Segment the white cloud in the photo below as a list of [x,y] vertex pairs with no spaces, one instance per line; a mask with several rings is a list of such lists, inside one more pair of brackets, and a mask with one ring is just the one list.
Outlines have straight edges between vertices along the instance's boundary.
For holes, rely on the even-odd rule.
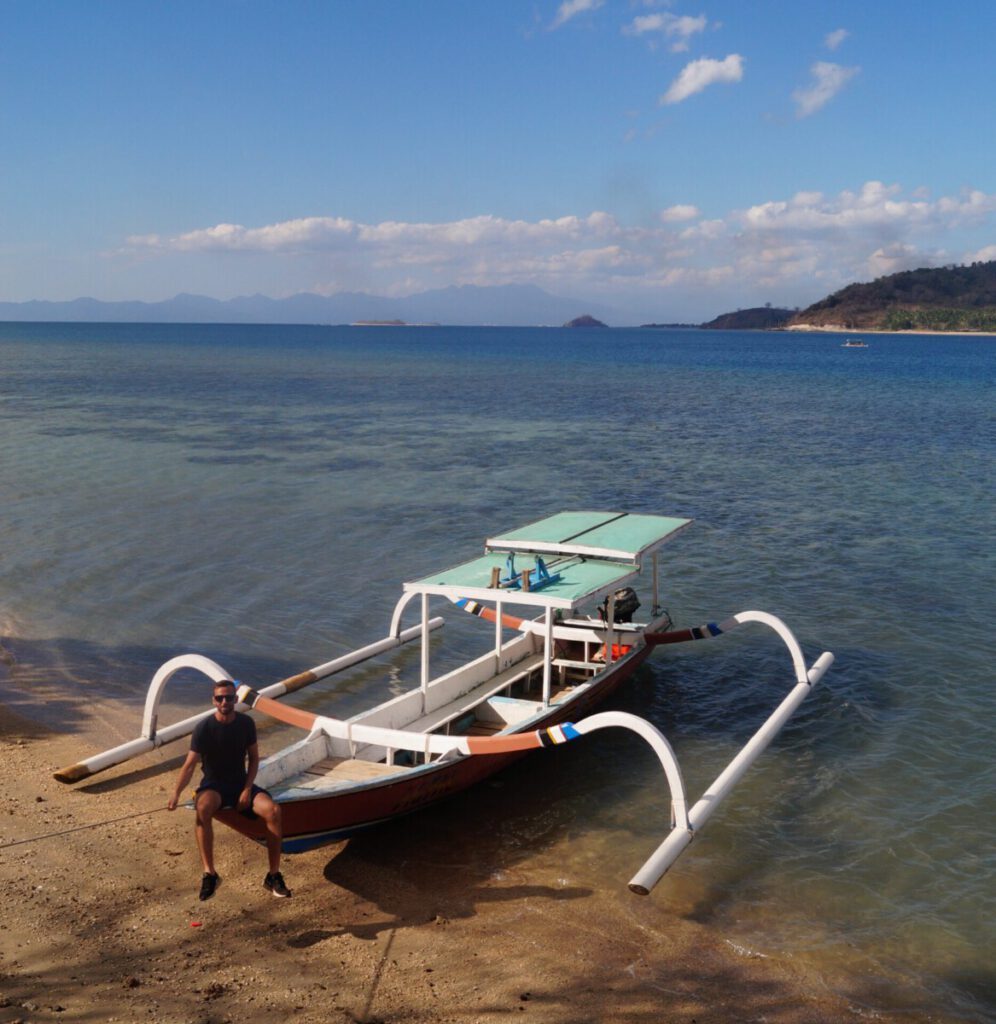
[[679,236],[682,241],[699,240],[716,240],[728,233],[727,222],[721,219],[711,219],[687,228],[682,231]]
[[[971,189],[931,200],[920,191],[874,180],[833,194],[811,190],[775,197],[705,220],[693,204],[676,204],[659,211],[656,221],[630,226],[606,211],[527,221],[484,215],[439,222],[384,221],[368,224],[341,217],[313,216],[257,227],[223,223],[172,235],[154,233],[131,237],[126,255],[167,259],[201,269],[211,260],[228,272],[251,265],[264,268],[268,277],[252,284],[267,292],[267,279],[293,280],[326,293],[357,288],[397,296],[447,285],[533,283],[557,295],[593,297],[617,306],[632,299],[653,316],[649,304],[688,306],[696,289],[707,309],[769,301],[786,305],[804,305],[851,281],[866,280],[901,269],[950,262],[949,253],[966,253],[966,261],[996,259],[996,248],[984,234],[973,250],[964,232],[984,232],[996,225],[996,194]],[[255,254],[259,260],[224,262],[233,254]]]
[[966,255],[964,261],[968,263],[979,262],[987,262],[996,260],[996,245],[990,245]]
[[723,61],[707,58],[702,58],[691,62],[683,69],[667,91],[660,98],[661,104],[672,104],[679,103],[713,84],[739,82],[743,75],[743,58],[738,54],[730,54]]
[[699,216],[699,211],[697,207],[693,205],[683,204],[676,204],[661,211],[661,220],[666,223],[670,223],[686,221],[694,219]]
[[811,66],[812,81],[808,87],[799,89],[793,92],[792,97],[797,107],[797,117],[801,119],[811,115],[819,110],[844,88],[844,86],[860,72],[859,67],[845,67],[829,62],[818,61]]
[[604,4],[604,0],[565,0],[560,5],[550,29],[557,29],[577,15],[582,13],[596,10]]
[[636,16],[633,21],[628,25],[623,26],[622,32],[627,35],[636,36],[651,32],[663,31],[665,23],[665,14],[657,14]]
[[840,46],[849,35],[849,33],[846,29],[840,28],[827,34],[824,41],[825,45],[829,50],[834,51]]
[[917,229],[943,230],[980,222],[996,211],[996,197],[977,190],[966,191],[959,197],[943,197],[934,203],[921,199],[902,199],[899,185],[888,186],[878,181],[868,181],[857,193],[846,190],[830,200],[817,192],[801,192],[788,200],[767,202],[753,206],[734,215],[744,230],[807,233],[812,235],[861,230],[879,233],[883,237],[894,232],[904,233]]
[[679,16],[666,12],[634,17],[633,21],[622,28],[624,34],[638,36],[654,33],[662,34],[673,41],[671,47],[672,52],[688,51],[689,41],[692,36],[705,30],[708,22],[704,14],[697,17]]
[[271,252],[328,248],[354,235],[357,227],[353,222],[342,218],[309,217],[251,229],[235,224],[222,223],[209,228],[199,229],[168,239],[157,235],[133,236],[128,239],[128,244],[135,248],[166,249],[177,251],[209,251],[213,250]]
[[873,252],[868,259],[869,275],[873,277],[885,276],[907,270],[915,269],[933,261],[926,259],[923,252],[913,245],[902,243],[896,243],[881,247]]

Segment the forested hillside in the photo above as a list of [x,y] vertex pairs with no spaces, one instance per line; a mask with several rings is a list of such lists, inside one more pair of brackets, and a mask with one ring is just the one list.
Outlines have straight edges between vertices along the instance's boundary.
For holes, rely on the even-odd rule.
[[909,330],[918,329],[941,331],[996,331],[996,261],[941,268],[925,268],[897,273],[866,283],[849,285],[795,315],[789,325],[838,326],[849,329]]

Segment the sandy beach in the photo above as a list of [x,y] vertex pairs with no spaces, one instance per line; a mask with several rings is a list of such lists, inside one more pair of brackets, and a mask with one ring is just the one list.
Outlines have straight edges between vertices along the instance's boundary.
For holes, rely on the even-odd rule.
[[[834,990],[789,959],[735,948],[693,915],[672,917],[666,931],[648,925],[648,903],[611,884],[602,889],[574,887],[526,859],[495,877],[474,877],[465,866],[448,862],[445,845],[401,821],[349,842],[285,859],[285,874],[294,892],[292,900],[275,900],[262,888],[263,850],[221,826],[216,837],[221,886],[211,902],[198,902],[199,867],[189,810],[163,810],[185,744],[181,742],[70,788],[52,780],[52,770],[107,745],[98,738],[121,728],[113,706],[86,718],[95,725],[69,735],[0,708],[0,766],[3,793],[0,844],[5,926],[0,935],[0,1022],[100,1021],[220,1024],[227,1021],[376,1022],[483,1022],[530,1019],[562,1024],[609,1021],[756,1021],[797,1024],[874,1016],[859,991]],[[889,1013],[890,1021],[938,1020],[934,1017]]]
[[996,332],[982,331],[935,331],[924,329],[886,330],[876,328],[860,327],[850,327],[840,324],[807,324],[796,324],[777,329],[785,332],[843,334],[866,334],[924,336],[951,337],[996,337]]

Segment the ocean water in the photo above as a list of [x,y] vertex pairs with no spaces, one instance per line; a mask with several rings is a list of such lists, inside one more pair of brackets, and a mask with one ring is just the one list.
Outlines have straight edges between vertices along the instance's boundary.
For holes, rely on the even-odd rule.
[[[562,509],[614,509],[681,515],[697,522],[662,553],[664,599],[677,625],[692,625],[756,607],[784,618],[812,661],[824,649],[837,655],[833,670],[640,911],[647,923],[679,912],[710,923],[738,950],[790,956],[852,994],[861,1013],[916,1007],[946,1020],[996,1020],[992,956],[996,914],[993,640],[996,338],[870,335],[867,349],[842,349],[840,336],[633,330],[0,324],[0,641],[8,667],[0,699],[62,729],[79,728],[92,693],[128,712],[135,730],[107,724],[107,747],[135,735],[147,681],[161,661],[188,650],[210,655],[241,679],[262,686],[385,635],[401,582],[478,551],[485,536]],[[660,771],[626,738],[608,736],[505,772],[501,818],[488,800],[464,803],[452,840],[464,858],[488,857],[487,871],[551,861],[570,883],[620,889],[660,839],[667,808]],[[746,627],[727,637],[659,652],[614,703],[654,721],[672,740],[694,799],[788,690],[792,671],[783,647],[763,631]],[[417,670],[417,652],[407,650],[298,694],[297,703],[347,714],[408,684]],[[436,666],[480,649],[477,620],[455,613],[435,643]],[[203,688],[180,679],[175,709],[204,706]],[[459,837],[488,829],[496,838],[483,853]],[[282,737],[264,730],[264,753]]]

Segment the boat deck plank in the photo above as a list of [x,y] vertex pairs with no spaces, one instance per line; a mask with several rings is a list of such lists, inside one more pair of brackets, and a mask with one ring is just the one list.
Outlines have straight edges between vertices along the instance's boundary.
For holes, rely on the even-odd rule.
[[473,726],[466,730],[466,735],[471,736],[488,736],[493,735],[506,727],[505,722],[486,722],[477,720]]
[[301,774],[302,782],[297,786],[306,788],[331,781],[362,781],[400,773],[408,770],[408,766],[398,765],[388,765],[383,763],[351,758],[328,757],[313,764]]

